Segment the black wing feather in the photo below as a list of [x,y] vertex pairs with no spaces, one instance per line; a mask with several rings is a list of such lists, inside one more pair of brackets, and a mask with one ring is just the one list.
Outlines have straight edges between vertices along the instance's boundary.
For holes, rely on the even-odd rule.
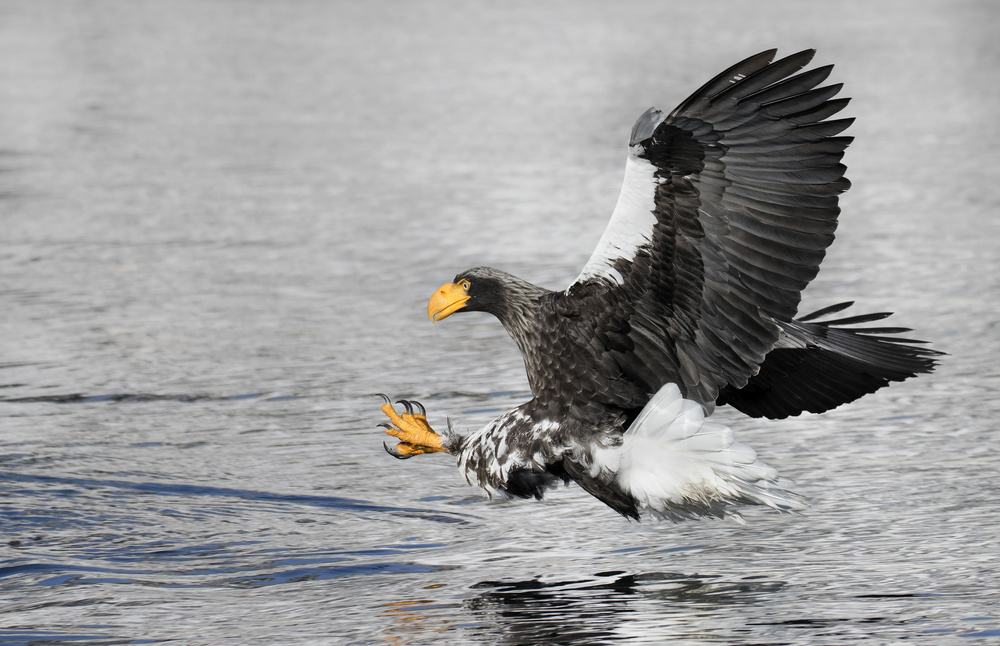
[[[567,290],[571,299],[583,283],[604,283],[607,299],[616,304],[584,319],[592,333],[610,328],[625,329],[635,348],[609,350],[625,377],[645,384],[650,394],[667,382],[677,382],[684,395],[711,409],[722,389],[745,387],[778,341],[781,329],[776,321],[793,319],[802,290],[815,276],[836,228],[839,196],[849,185],[841,158],[852,138],[840,136],[852,119],[825,120],[847,106],[847,99],[833,99],[841,86],[818,87],[830,75],[831,65],[799,73],[814,55],[807,50],[773,62],[774,50],[745,59],[708,82],[666,117],[648,111],[633,128],[632,161],[652,166],[649,203],[655,218],[643,243],[630,253],[626,244],[621,258],[607,258],[608,248],[595,252],[576,285]],[[642,221],[643,214],[617,210],[608,231]],[[606,267],[613,267],[622,280],[618,285]]]
[[904,344],[922,344],[924,341],[884,335],[908,332],[909,328],[895,327],[846,329],[842,326],[881,320],[891,314],[882,312],[819,322],[807,322],[826,314],[838,312],[852,303],[841,303],[813,313],[796,321],[780,323],[784,333],[802,348],[775,348],[768,354],[759,371],[743,388],[725,387],[720,394],[717,404],[729,404],[749,415],[758,417],[783,418],[803,412],[821,413],[875,391],[895,381],[901,381],[933,369],[941,353],[928,348]]

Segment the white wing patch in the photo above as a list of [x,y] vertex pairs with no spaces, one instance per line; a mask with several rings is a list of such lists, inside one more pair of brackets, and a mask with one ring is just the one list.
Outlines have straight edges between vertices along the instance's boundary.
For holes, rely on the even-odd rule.
[[657,221],[654,211],[657,180],[654,174],[656,169],[651,163],[632,154],[627,160],[624,181],[618,201],[608,225],[595,250],[575,282],[582,282],[594,277],[604,277],[620,285],[624,283],[623,277],[613,266],[617,259],[632,260],[639,248],[650,242]]

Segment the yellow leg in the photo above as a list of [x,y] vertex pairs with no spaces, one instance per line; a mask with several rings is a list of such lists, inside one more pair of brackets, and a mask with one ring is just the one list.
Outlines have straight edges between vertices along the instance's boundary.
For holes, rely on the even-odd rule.
[[[400,414],[395,410],[389,398],[381,394],[385,402],[381,407],[382,412],[389,418],[391,425],[382,423],[378,426],[386,429],[386,433],[401,440],[393,449],[385,445],[386,451],[395,457],[402,459],[425,453],[441,452],[449,453],[442,445],[441,438],[430,426],[426,419],[425,410],[421,404],[404,400],[397,402],[404,406],[404,413]],[[414,412],[414,407],[418,408],[420,412]]]

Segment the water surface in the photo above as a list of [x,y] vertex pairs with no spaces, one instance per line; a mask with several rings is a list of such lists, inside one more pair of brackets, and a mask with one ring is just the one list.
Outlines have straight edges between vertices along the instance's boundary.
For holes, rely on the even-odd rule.
[[[0,643],[483,643],[977,643],[1000,638],[997,421],[1000,408],[998,109],[996,7],[986,2],[793,3],[530,2],[143,2],[101,0],[85,3],[0,1]],[[487,502],[442,455],[397,462],[382,452],[377,391],[422,400],[435,424],[480,425],[528,397],[521,359],[495,319],[471,314],[431,327],[423,310],[428,294],[464,267],[489,263],[555,289],[573,280],[596,243],[618,195],[629,127],[650,104],[669,109],[706,79],[743,56],[774,46],[787,53],[814,46],[853,100],[848,193],[837,241],[803,302],[806,309],[857,299],[859,311],[895,310],[899,321],[949,354],[938,371],[824,415],[764,423],[724,409],[718,414],[813,501],[803,516],[748,512],[748,523],[634,524],[572,487],[539,502]]]

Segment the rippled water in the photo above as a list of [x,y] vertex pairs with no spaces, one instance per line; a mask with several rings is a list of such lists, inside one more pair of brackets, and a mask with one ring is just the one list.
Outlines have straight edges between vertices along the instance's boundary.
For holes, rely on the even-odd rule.
[[[211,2],[13,2],[0,6],[0,643],[753,643],[972,643],[1000,638],[1000,460],[996,451],[1000,390],[1000,219],[997,10],[991,2],[679,3]],[[724,66],[771,45],[786,53],[813,46],[854,98],[849,192],[837,242],[806,298],[805,309],[856,298],[864,311],[896,310],[898,320],[949,353],[938,372],[822,416],[767,422],[718,413],[813,502],[800,517],[750,512],[747,523],[633,524],[572,487],[541,502],[486,502],[441,455],[396,462],[382,451],[377,391],[423,400],[433,422],[477,426],[528,396],[519,356],[495,320],[470,314],[431,327],[423,310],[427,295],[462,268],[489,263],[554,288],[572,281],[597,241],[618,194],[629,127],[646,106],[670,107]]]

